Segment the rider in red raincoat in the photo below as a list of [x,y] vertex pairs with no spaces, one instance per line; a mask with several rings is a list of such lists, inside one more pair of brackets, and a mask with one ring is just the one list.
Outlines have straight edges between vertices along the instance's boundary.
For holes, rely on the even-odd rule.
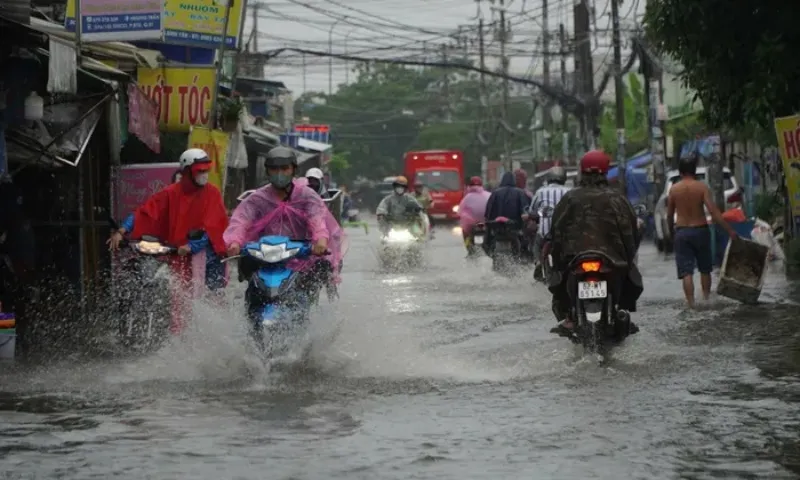
[[[204,288],[206,256],[224,256],[226,251],[222,236],[229,222],[221,193],[216,186],[207,184],[212,163],[206,152],[201,149],[194,148],[184,151],[179,160],[181,177],[179,181],[154,194],[125,219],[120,229],[112,233],[108,242],[112,250],[116,250],[127,232],[133,240],[146,235],[154,236],[166,244],[178,247],[177,255],[169,258],[169,264],[182,286],[173,291],[173,320],[170,328],[173,333],[179,333],[185,325],[192,298],[198,297]],[[198,230],[204,231],[202,238],[189,240],[189,233]]]

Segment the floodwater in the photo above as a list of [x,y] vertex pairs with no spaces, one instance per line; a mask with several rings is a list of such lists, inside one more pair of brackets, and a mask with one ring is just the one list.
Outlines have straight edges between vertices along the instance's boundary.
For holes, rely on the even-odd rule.
[[647,287],[635,318],[642,328],[604,367],[584,358],[567,342],[547,333],[553,322],[547,293],[526,276],[512,281],[492,275],[487,258],[472,264],[464,260],[458,235],[441,228],[428,253],[430,267],[410,274],[379,273],[374,252],[378,234],[352,230],[340,300],[332,305],[325,301],[314,315],[312,356],[308,366],[270,374],[247,349],[240,313],[205,309],[188,339],[148,358],[122,361],[61,361],[50,365],[0,371],[0,479],[370,479],[733,479],[800,478],[800,336],[793,291],[776,275],[769,280],[760,307],[744,307],[720,298],[698,312],[684,312],[673,265],[646,245],[639,256]]

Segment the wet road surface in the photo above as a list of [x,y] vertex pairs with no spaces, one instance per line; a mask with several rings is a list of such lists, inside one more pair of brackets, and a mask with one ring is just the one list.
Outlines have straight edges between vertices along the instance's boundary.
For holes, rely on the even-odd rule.
[[187,342],[140,360],[87,362],[62,360],[54,365],[0,370],[0,479],[371,479],[735,479],[800,477],[800,331],[795,293],[776,276],[770,279],[759,307],[744,307],[722,299],[700,311],[684,312],[673,265],[645,245],[639,259],[647,285],[635,319],[643,329],[603,367],[583,357],[567,342],[547,333],[553,322],[547,293],[526,275],[512,281],[492,275],[487,258],[472,264],[464,260],[459,235],[442,228],[428,250],[429,267],[413,273],[389,274],[378,271],[375,251],[378,233],[353,230],[339,303],[324,303],[314,315],[312,357],[308,367],[268,374],[247,350],[240,313],[205,309]]

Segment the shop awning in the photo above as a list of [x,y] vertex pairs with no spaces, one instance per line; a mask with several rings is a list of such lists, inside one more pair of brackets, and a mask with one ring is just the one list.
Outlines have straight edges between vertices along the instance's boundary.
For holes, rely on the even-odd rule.
[[5,130],[9,163],[21,163],[25,165],[32,163],[38,163],[53,167],[61,165],[77,167],[103,115],[103,106],[114,97],[112,92],[97,100],[46,105],[43,120],[26,124],[21,127],[12,127]]

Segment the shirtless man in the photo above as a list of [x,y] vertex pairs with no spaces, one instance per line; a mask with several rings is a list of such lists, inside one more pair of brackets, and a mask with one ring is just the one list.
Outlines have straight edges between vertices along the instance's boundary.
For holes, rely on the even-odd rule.
[[671,187],[668,198],[667,219],[669,230],[674,240],[674,251],[678,278],[682,280],[685,297],[690,309],[695,305],[693,276],[695,267],[699,270],[704,301],[709,299],[711,289],[711,274],[713,263],[711,251],[711,234],[704,208],[708,210],[713,220],[723,228],[733,240],[737,236],[735,232],[724,219],[712,199],[711,192],[705,182],[696,179],[697,157],[681,159],[678,169],[682,179]]

